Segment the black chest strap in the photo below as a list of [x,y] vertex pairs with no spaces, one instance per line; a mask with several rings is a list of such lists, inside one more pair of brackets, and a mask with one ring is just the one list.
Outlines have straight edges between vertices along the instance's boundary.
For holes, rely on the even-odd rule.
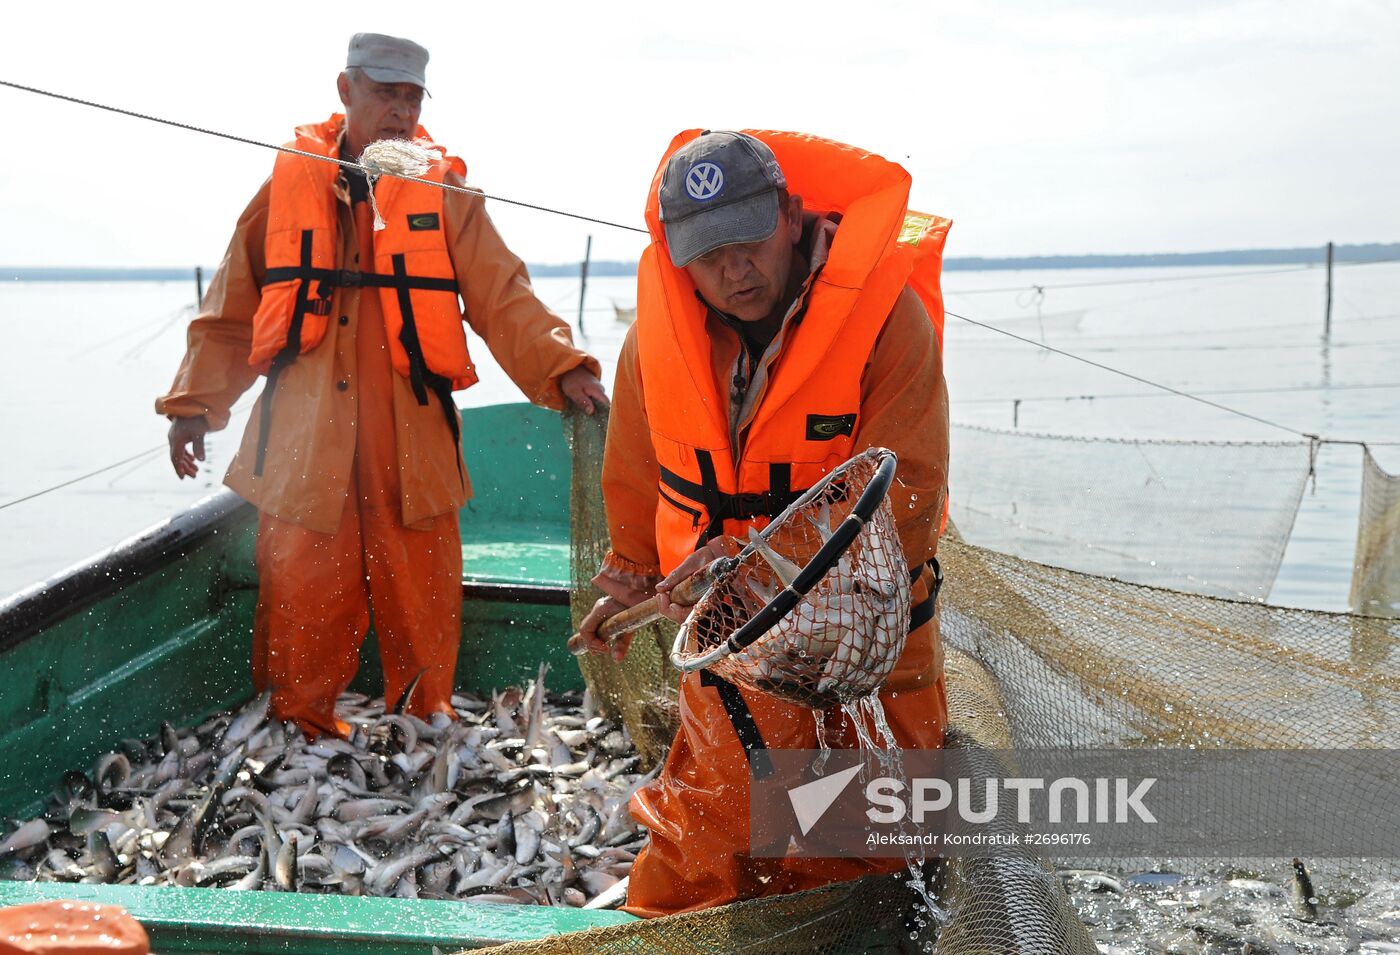
[[[760,517],[775,518],[805,491],[793,491],[791,484],[791,465],[787,463],[773,463],[769,465],[769,490],[762,493],[728,493],[720,490],[712,453],[698,448],[695,453],[700,474],[700,483],[693,482],[663,467],[659,468],[662,488],[670,490],[700,504],[708,521],[696,544],[703,544],[721,533],[724,520],[752,520]],[[696,527],[702,517],[696,514]]]
[[[460,419],[453,399],[450,380],[429,370],[423,354],[412,303],[411,290],[450,292],[455,296],[459,291],[456,279],[414,276],[407,273],[405,253],[392,255],[393,274],[386,274],[354,270],[317,268],[312,265],[313,229],[302,230],[299,265],[266,270],[263,286],[300,279],[286,342],[270,364],[263,393],[254,476],[262,476],[271,422],[272,400],[280,374],[300,353],[301,330],[308,310],[321,314],[320,308],[327,307],[334,288],[390,288],[395,290],[402,321],[399,340],[408,358],[410,385],[419,405],[427,405],[430,390],[438,398],[456,446],[459,480],[465,483],[460,444]],[[313,282],[317,283],[315,303],[307,294]]]

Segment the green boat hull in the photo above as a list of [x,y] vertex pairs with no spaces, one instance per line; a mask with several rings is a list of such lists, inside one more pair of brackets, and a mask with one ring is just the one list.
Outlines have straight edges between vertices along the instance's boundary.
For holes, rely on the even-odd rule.
[[[124,738],[151,737],[163,721],[185,726],[250,699],[250,631],[257,586],[252,557],[256,512],[229,492],[221,492],[178,516],[0,605],[0,816],[32,816],[64,770],[86,766]],[[463,411],[463,445],[476,496],[460,514],[463,545],[463,631],[457,670],[458,688],[481,693],[530,679],[543,659],[551,664],[549,686],[557,690],[582,688],[581,672],[564,647],[569,632],[568,581],[570,459],[558,415],[526,405],[503,405]],[[481,946],[629,921],[625,913],[428,901],[228,892],[215,890],[0,882],[0,906],[51,898],[84,898],[124,905],[146,924],[157,950],[213,952],[428,952]],[[380,691],[373,633],[364,645],[357,690]]]

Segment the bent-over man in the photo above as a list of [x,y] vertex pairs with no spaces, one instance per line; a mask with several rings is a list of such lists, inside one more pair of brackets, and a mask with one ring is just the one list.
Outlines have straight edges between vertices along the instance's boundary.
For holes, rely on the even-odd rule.
[[[620,354],[603,477],[612,548],[594,582],[606,593],[581,626],[581,637],[595,652],[606,650],[596,630],[611,615],[677,583],[721,553],[733,553],[750,527],[761,527],[820,477],[867,447],[884,446],[898,452],[898,481],[889,493],[912,579],[912,621],[907,646],[880,696],[895,738],[903,748],[940,747],[947,713],[936,611],[936,547],[946,500],[948,418],[941,355],[942,307],[937,278],[948,221],[907,212],[910,178],[902,168],[864,151],[816,137],[781,132],[689,132],[674,139],[653,181],[646,213],[652,240],[640,264],[637,320]],[[630,875],[628,910],[653,917],[806,888],[902,867],[902,859],[766,859],[748,855],[750,768],[760,748],[816,748],[813,712],[702,672],[681,678],[679,731],[658,780],[638,791],[629,808],[650,836]],[[826,737],[837,745],[856,745],[854,728],[839,710],[826,713]],[[625,637],[612,648],[619,660],[628,645]]]

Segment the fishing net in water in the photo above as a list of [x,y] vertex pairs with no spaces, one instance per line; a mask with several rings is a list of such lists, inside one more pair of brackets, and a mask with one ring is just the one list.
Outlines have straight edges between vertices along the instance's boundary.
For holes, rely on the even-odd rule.
[[878,690],[903,652],[909,622],[911,582],[886,493],[895,471],[894,453],[874,448],[839,466],[796,500],[760,532],[751,531],[749,544],[724,566],[679,631],[671,660],[683,670],[709,669],[728,680],[798,704],[824,709],[861,700]]
[[1363,450],[1363,478],[1357,542],[1349,601],[1351,607],[1356,613],[1400,618],[1400,476],[1387,473],[1376,461],[1370,448]]
[[1400,621],[1349,614],[1300,610],[1137,585],[1043,565],[965,543],[950,534],[939,546],[947,580],[941,595],[941,630],[945,644],[969,651],[996,676],[1018,748],[1134,747],[1344,750],[1400,746]]
[[965,538],[980,546],[1030,560],[1100,576],[1214,596],[1266,599],[1274,583],[1311,470],[1313,446],[1307,441],[1232,443],[1085,438],[1002,430],[956,424],[950,430],[950,515]]

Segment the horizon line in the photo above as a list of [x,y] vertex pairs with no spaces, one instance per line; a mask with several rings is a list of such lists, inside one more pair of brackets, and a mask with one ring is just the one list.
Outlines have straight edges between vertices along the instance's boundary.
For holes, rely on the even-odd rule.
[[[943,268],[952,271],[1020,270],[1034,268],[1103,268],[1166,265],[1223,265],[1324,264],[1327,245],[1303,247],[1240,249],[1191,252],[1117,253],[1075,253],[1017,256],[961,256],[945,258]],[[196,267],[204,269],[211,279],[216,269],[208,266],[116,266],[0,265],[0,280],[125,279],[172,280],[190,277]],[[1400,259],[1400,242],[1333,245],[1334,262],[1382,262]],[[590,275],[611,277],[636,274],[637,260],[600,259],[590,261]],[[579,269],[580,261],[525,263],[532,275],[544,277],[571,275]]]

